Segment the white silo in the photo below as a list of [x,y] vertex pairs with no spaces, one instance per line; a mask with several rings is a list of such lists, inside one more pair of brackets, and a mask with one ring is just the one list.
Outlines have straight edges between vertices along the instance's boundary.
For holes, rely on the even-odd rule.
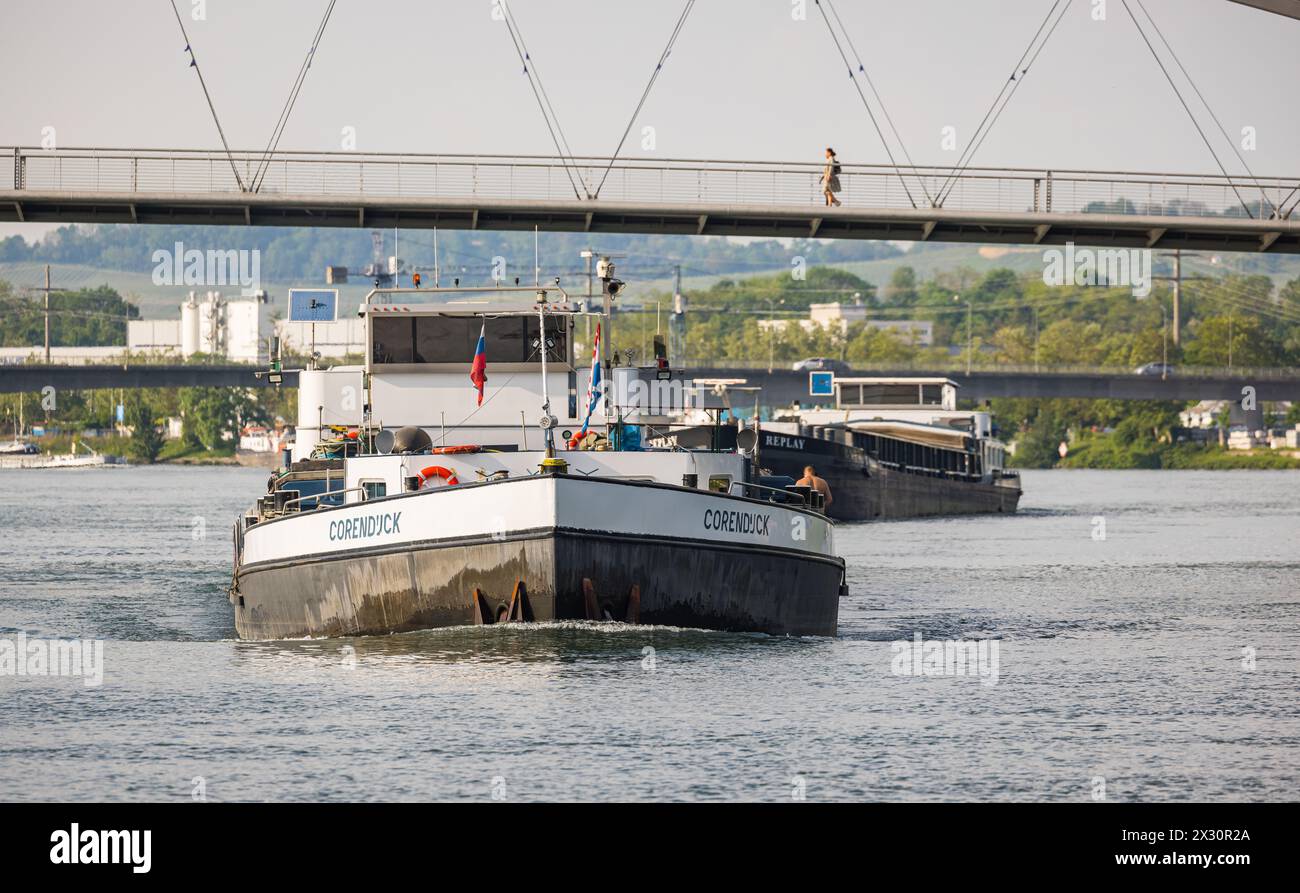
[[186,302],[181,305],[181,323],[180,330],[181,352],[182,356],[188,358],[199,352],[200,311],[195,292],[191,291]]
[[224,304],[219,291],[208,291],[204,300],[198,306],[199,332],[197,343],[197,351],[203,354],[220,357],[226,354],[226,341]]

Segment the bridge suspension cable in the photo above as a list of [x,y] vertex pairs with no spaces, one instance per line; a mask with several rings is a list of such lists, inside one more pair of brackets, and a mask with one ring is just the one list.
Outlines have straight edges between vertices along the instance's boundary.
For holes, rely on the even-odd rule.
[[[522,32],[506,1],[500,0],[500,5],[509,35],[514,45],[525,75],[537,101],[546,125],[576,197],[581,199],[584,193],[591,198],[585,182],[577,170],[577,163],[541,80],[540,76],[523,40]],[[577,185],[582,181],[582,189]]]
[[[915,170],[916,166],[882,98],[865,68],[864,62],[832,1],[826,0],[827,5],[845,39],[858,65],[857,72],[862,75],[881,109],[882,113],[909,166]],[[930,194],[923,178],[918,177],[917,181],[930,205],[934,207],[934,199]],[[854,76],[850,68],[850,77]]]
[[1273,317],[1278,322],[1300,326],[1300,314],[1282,305],[1272,303],[1265,299],[1252,295],[1238,288],[1234,288],[1223,280],[1212,277],[1185,279],[1184,287],[1207,284],[1218,289],[1218,294],[1204,294],[1195,296],[1202,299],[1217,298],[1249,314]]
[[[1137,0],[1138,6],[1147,18],[1155,32],[1191,87],[1238,160],[1259,189],[1261,197],[1260,214],[1264,214],[1265,206],[1269,204],[1264,188],[1239,150],[1235,141],[1230,137],[1221,121],[1213,110],[1177,54],[1148,10],[1142,0]],[[1272,216],[1278,212],[1281,208],[1274,208]]]
[[601,179],[590,198],[597,198],[642,109],[674,46],[694,5],[695,0],[687,0],[664,49],[629,120],[624,132],[602,175]]
[[[1209,284],[1222,291],[1224,299],[1252,312],[1273,316],[1283,322],[1300,325],[1300,307],[1294,307],[1282,302],[1273,302],[1270,297],[1249,291],[1244,284],[1233,280],[1230,276],[1199,274],[1191,277],[1184,277],[1184,284]],[[1193,262],[1194,258],[1185,257],[1185,261]],[[1214,297],[1210,295],[1201,297]]]
[[270,158],[276,149],[297,99],[311,64],[337,0],[330,0],[309,49],[270,137],[262,158],[255,170],[250,186],[253,192],[258,192],[270,164]]
[[[1069,7],[1070,0],[1054,0],[1053,4],[1014,68],[1009,78],[1003,85],[949,175],[941,186],[936,201],[940,208],[957,183],[959,178],[969,165],[1032,67],[1060,23]],[[1051,22],[1051,26],[1044,37],[1044,31]]]
[[190,67],[194,68],[204,94],[236,181],[241,191],[248,191],[239,173],[214,105],[199,66],[175,2],[171,0],[171,4],[179,27],[186,42],[185,50],[190,56]]
[[1223,163],[1196,118],[1169,71],[1134,13],[1127,0],[1122,0],[1125,9],[1174,92],[1196,130],[1237,197],[1246,215],[1253,219],[1254,217],[1236,185],[1229,176]]
[[813,1],[821,13],[830,35],[867,113],[881,141],[891,165],[894,169],[913,208],[918,206],[905,178],[899,168],[890,145],[881,128],[860,84],[827,14],[820,0]]
[[1276,212],[1277,216],[1284,220],[1289,218],[1300,205],[1300,199],[1297,199],[1296,203],[1291,206],[1290,210],[1285,210],[1286,203],[1294,196],[1300,193],[1300,184],[1298,184],[1289,194],[1278,203]]

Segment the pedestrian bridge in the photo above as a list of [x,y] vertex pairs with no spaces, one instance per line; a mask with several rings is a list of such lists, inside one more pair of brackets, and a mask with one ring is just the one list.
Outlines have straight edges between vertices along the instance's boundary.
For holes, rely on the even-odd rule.
[[[1263,177],[1005,168],[964,168],[844,164],[840,208],[823,207],[820,164],[677,159],[274,152],[120,149],[0,148],[0,222],[189,224],[429,228],[864,239],[1058,245],[1300,253],[1300,176]],[[266,170],[255,191],[245,187],[260,165]],[[942,204],[915,205],[915,197],[942,195]]]

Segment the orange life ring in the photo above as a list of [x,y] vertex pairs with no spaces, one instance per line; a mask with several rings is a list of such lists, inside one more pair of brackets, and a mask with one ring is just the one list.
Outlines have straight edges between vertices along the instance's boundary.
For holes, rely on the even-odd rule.
[[418,474],[421,490],[429,480],[436,476],[444,480],[447,485],[452,486],[458,485],[459,481],[455,473],[446,467],[434,465],[424,468]]
[[481,447],[477,445],[459,445],[457,446],[450,446],[438,447],[431,450],[432,454],[440,455],[457,454],[476,453],[480,451]]

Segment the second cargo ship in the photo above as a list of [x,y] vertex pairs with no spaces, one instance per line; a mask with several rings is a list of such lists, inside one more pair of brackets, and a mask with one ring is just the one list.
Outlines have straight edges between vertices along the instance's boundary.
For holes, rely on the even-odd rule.
[[[843,521],[881,520],[980,513],[1015,513],[1021,495],[1020,476],[1005,467],[1006,446],[996,438],[990,412],[957,410],[957,383],[945,378],[835,378],[835,406],[806,409],[796,405],[759,424],[757,463],[769,475],[799,480],[809,465],[830,485],[832,499],[826,514]],[[732,448],[738,428],[733,424],[700,424],[673,428],[650,441],[657,446]]]

